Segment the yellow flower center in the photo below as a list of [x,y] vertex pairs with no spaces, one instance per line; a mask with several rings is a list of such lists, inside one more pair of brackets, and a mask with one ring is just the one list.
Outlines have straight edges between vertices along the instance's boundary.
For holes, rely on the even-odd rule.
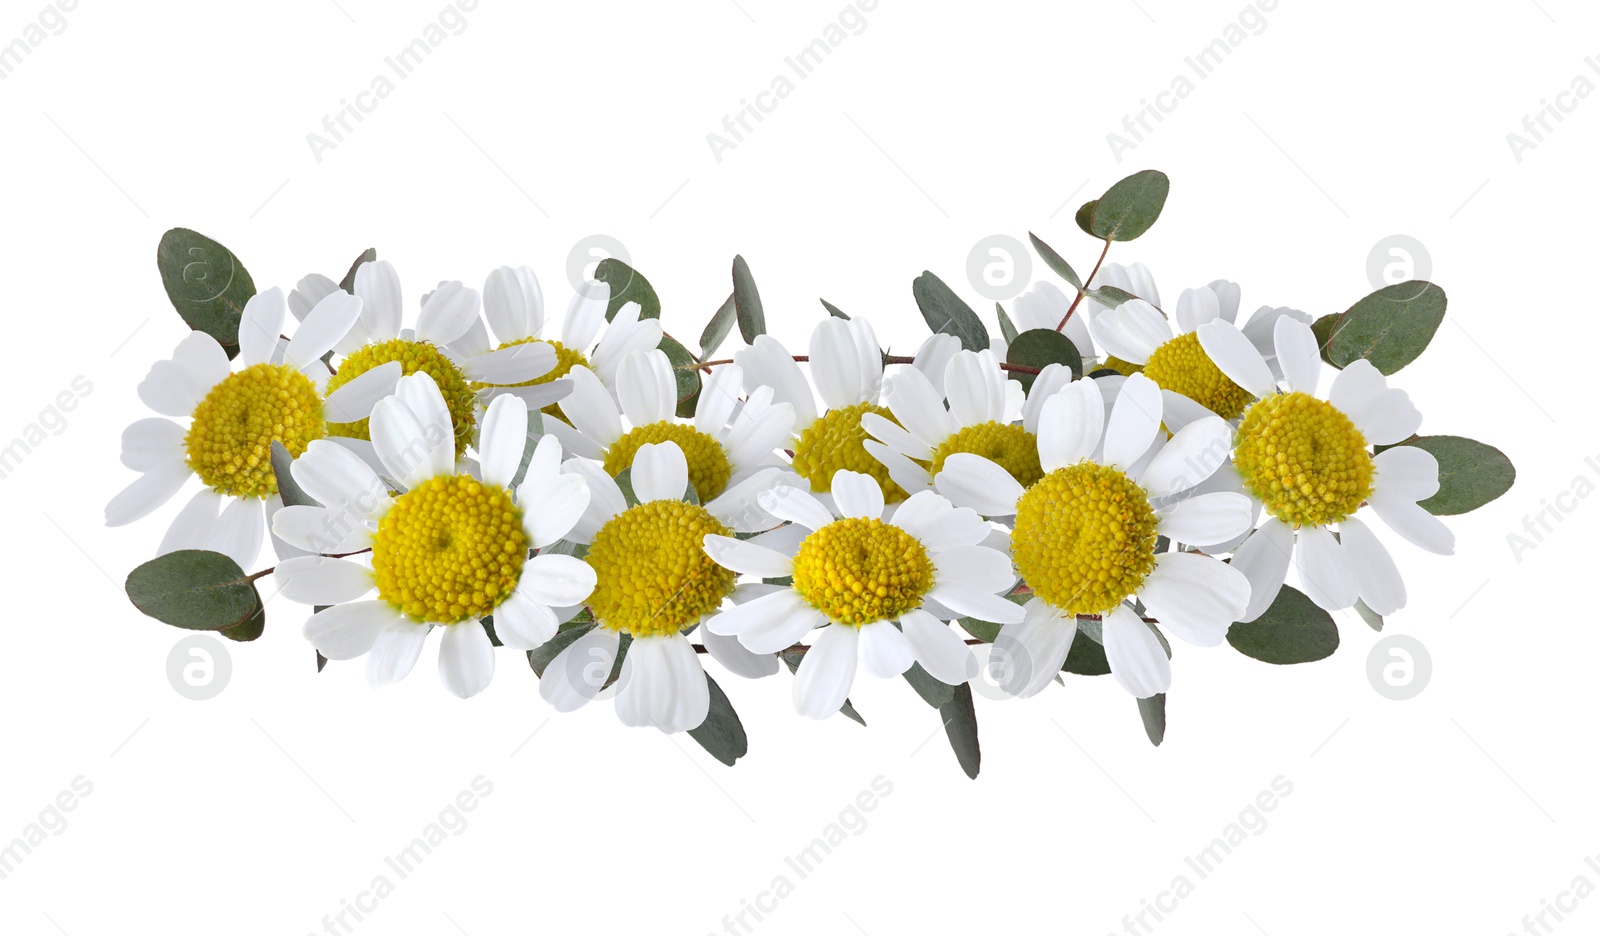
[[645,444],[673,442],[682,450],[688,465],[690,482],[701,502],[706,503],[724,491],[731,476],[732,466],[720,442],[690,425],[670,422],[656,422],[632,429],[610,446],[606,453],[604,469],[614,477],[630,467],[639,448]]
[[610,519],[598,532],[585,558],[596,572],[597,584],[588,604],[600,625],[638,637],[674,635],[717,609],[734,590],[737,574],[714,563],[701,546],[706,535],[732,535],[730,530],[702,507],[682,501],[659,500],[637,505]]
[[1112,370],[1124,376],[1130,376],[1143,370],[1145,365],[1134,364],[1116,357],[1108,355],[1100,367]]
[[380,522],[372,544],[372,562],[380,598],[414,621],[448,624],[486,616],[515,589],[530,546],[521,522],[521,512],[506,489],[465,476],[435,476],[398,497]]
[[1040,599],[1070,614],[1104,614],[1135,593],[1156,564],[1157,519],[1145,491],[1120,470],[1086,461],[1054,471],[1024,493],[1018,504],[1012,544],[1015,565]]
[[[568,375],[574,366],[588,366],[588,360],[579,350],[567,347],[558,341],[530,337],[500,344],[496,350],[501,350],[518,345],[542,342],[552,347],[556,354],[556,364],[551,371],[534,379],[515,384],[472,383],[472,387],[475,391],[495,387],[527,387],[547,384]],[[542,410],[545,414],[559,418],[563,416],[559,408],[559,404],[551,404]]]
[[[401,339],[390,340],[367,345],[345,357],[327,384],[327,394],[374,368],[392,361],[401,362],[403,377],[422,372],[433,378],[447,404],[456,438],[456,456],[463,456],[471,437],[475,423],[475,394],[460,368],[431,343]],[[328,424],[328,434],[359,439],[370,439],[369,420],[364,419],[354,422]]]
[[1226,419],[1232,419],[1240,415],[1253,398],[1251,394],[1231,381],[1212,361],[1201,346],[1196,332],[1188,332],[1167,341],[1155,349],[1142,372],[1160,387],[1188,397]]
[[1301,392],[1269,396],[1250,407],[1241,425],[1234,458],[1246,486],[1273,516],[1294,526],[1331,524],[1352,515],[1372,493],[1374,470],[1365,439],[1346,415],[1330,404]]
[[1044,477],[1038,453],[1036,436],[1019,425],[988,422],[964,428],[944,441],[935,452],[929,473],[937,477],[949,455],[960,453],[975,454],[992,461],[1008,471],[1025,488],[1030,487]]
[[880,621],[891,620],[921,606],[933,583],[934,567],[923,544],[904,530],[876,519],[847,518],[832,522],[804,538],[794,562],[793,586],[802,599],[828,616],[831,621],[856,628]]
[[261,363],[230,374],[212,388],[196,408],[185,441],[188,465],[207,486],[224,495],[243,497],[264,497],[277,493],[277,482],[270,463],[271,441],[280,441],[294,458],[302,454],[310,441],[322,438],[326,433],[321,401],[311,380],[295,367]]
[[818,419],[802,433],[795,449],[793,464],[795,471],[807,480],[815,492],[830,492],[833,475],[842,468],[872,476],[884,491],[886,503],[894,503],[905,499],[909,494],[890,478],[887,467],[870,455],[863,446],[868,435],[861,425],[861,417],[868,412],[875,413],[899,425],[890,410],[885,407],[871,403],[862,403],[853,406],[832,410]]

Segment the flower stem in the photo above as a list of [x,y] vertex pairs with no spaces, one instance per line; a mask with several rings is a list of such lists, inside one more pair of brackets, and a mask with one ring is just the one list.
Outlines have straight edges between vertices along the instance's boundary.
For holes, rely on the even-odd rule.
[[1112,242],[1110,238],[1106,238],[1104,247],[1089,276],[1085,281],[1085,287],[1079,289],[1077,295],[1055,330],[1059,332],[1063,329],[1084,297],[1088,284],[1092,282],[1103,264]]

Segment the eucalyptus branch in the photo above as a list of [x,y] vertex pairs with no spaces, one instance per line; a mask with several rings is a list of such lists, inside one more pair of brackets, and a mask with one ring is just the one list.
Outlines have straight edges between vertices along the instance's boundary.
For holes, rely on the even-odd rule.
[[1112,240],[1108,237],[1105,241],[1105,245],[1101,253],[1089,275],[1084,281],[1084,286],[1078,289],[1077,295],[1055,330],[1061,332],[1086,294],[1088,285],[1092,282],[1103,264],[1111,246]]

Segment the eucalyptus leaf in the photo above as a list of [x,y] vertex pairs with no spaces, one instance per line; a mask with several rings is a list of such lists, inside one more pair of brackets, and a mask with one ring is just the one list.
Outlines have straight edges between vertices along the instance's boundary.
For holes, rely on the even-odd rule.
[[270,459],[280,496],[284,506],[321,506],[305,492],[294,479],[290,469],[293,459],[284,445],[275,439],[270,442]]
[[1408,281],[1383,287],[1364,298],[1340,315],[1332,327],[1327,344],[1329,360],[1337,367],[1345,367],[1357,359],[1366,358],[1384,375],[1392,375],[1417,358],[1430,343],[1446,313],[1447,298],[1443,290],[1428,282]]
[[757,337],[766,333],[764,313],[759,293],[747,262],[742,256],[736,254],[732,266],[732,277],[738,325],[743,339],[748,344],[753,344]]
[[1128,301],[1140,298],[1122,289],[1114,286],[1102,286],[1095,289],[1083,291],[1085,296],[1108,308],[1115,308]]
[[731,333],[736,323],[736,307],[734,294],[730,293],[727,299],[719,308],[708,323],[700,336],[700,361],[708,361]]
[[266,621],[264,605],[258,607],[253,615],[238,625],[220,630],[218,633],[225,638],[239,642],[247,642],[256,640],[263,635]]
[[964,349],[976,352],[989,349],[990,339],[987,329],[974,311],[941,280],[931,272],[925,271],[913,281],[913,295],[922,315],[933,332],[954,335],[960,339]]
[[996,302],[995,308],[1003,339],[1009,344],[1017,339],[1019,332],[1013,321],[1000,303]]
[[695,414],[702,386],[702,378],[697,361],[683,345],[669,335],[664,335],[658,347],[666,354],[673,368],[677,386],[677,415],[684,418],[692,418]]
[[819,300],[829,314],[834,317],[846,320],[850,320],[850,316],[834,305],[825,300]]
[[1439,491],[1418,504],[1435,515],[1450,516],[1466,513],[1488,504],[1506,493],[1515,482],[1516,470],[1509,458],[1498,449],[1472,439],[1457,436],[1441,435],[1414,437],[1400,444],[1420,448],[1434,455],[1439,464]]
[[1365,623],[1374,630],[1381,632],[1384,626],[1384,619],[1362,601],[1358,599],[1355,605],[1355,610]]
[[236,256],[221,244],[192,230],[174,227],[163,235],[158,245],[157,264],[168,298],[186,324],[215,338],[231,360],[239,351],[238,331],[244,306],[256,293],[256,288],[248,272]]
[[596,626],[592,620],[563,624],[558,630],[557,634],[540,646],[527,652],[531,668],[541,677],[555,657],[578,639],[586,634]]
[[951,746],[962,769],[969,778],[975,779],[979,773],[981,757],[977,725],[970,684],[963,684],[955,688],[951,699],[940,706],[939,711]]
[[1083,204],[1076,212],[1074,218],[1075,222],[1080,229],[1091,236],[1096,236],[1092,228],[1092,220],[1097,201],[1092,200]]
[[1114,184],[1095,204],[1091,212],[1090,230],[1096,237],[1113,241],[1130,241],[1145,233],[1159,217],[1169,193],[1170,183],[1165,174],[1155,170],[1145,170],[1129,176]]
[[1030,232],[1029,237],[1036,251],[1045,262],[1053,271],[1073,285],[1075,289],[1081,289],[1083,285],[1082,281],[1067,261],[1063,258],[1052,248],[1035,235]]
[[142,613],[172,626],[194,630],[222,631],[248,624],[263,606],[254,584],[233,559],[220,553],[202,550],[180,550],[153,559],[137,567],[128,575],[125,588],[130,600]]
[[748,752],[748,739],[743,725],[727,696],[714,679],[707,673],[706,679],[710,695],[710,707],[705,721],[700,725],[688,731],[689,736],[716,759],[726,765],[731,766]]
[[641,274],[620,259],[608,257],[597,264],[593,277],[611,286],[606,315],[607,321],[613,320],[618,310],[628,302],[637,302],[640,307],[640,319],[660,319],[662,307],[660,300],[650,282]]
[[[1022,333],[1008,345],[1007,360],[1009,364],[1041,369],[1051,364],[1062,364],[1072,372],[1074,379],[1082,377],[1083,367],[1079,352],[1075,344],[1063,334],[1052,329],[1032,329]],[[1024,390],[1030,390],[1037,375],[1015,371],[1010,373],[1010,377],[1021,382]]]
[[933,707],[937,708],[949,702],[953,696],[955,688],[935,678],[917,663],[913,663],[911,667],[903,674],[905,679],[923,700]]
[[356,274],[360,266],[364,263],[376,261],[377,255],[375,248],[367,248],[351,265],[348,271],[339,284],[340,288],[349,294],[354,294],[354,285]]
[[1162,693],[1146,698],[1138,698],[1138,708],[1147,736],[1153,745],[1160,746],[1164,738],[1166,727],[1166,694]]
[[1110,675],[1111,670],[1102,644],[1094,639],[1084,639],[1080,636],[1074,639],[1062,667],[1063,671],[1077,675],[1090,676]]
[[1285,584],[1267,610],[1257,620],[1247,623],[1233,623],[1227,634],[1227,641],[1241,653],[1264,662],[1280,665],[1289,665],[1318,661],[1332,655],[1339,645],[1338,629],[1331,615],[1298,590]]

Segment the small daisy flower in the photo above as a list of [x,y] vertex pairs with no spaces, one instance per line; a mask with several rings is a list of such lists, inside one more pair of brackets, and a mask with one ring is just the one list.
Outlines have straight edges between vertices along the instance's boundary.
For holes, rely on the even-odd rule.
[[[704,505],[684,498],[692,491],[691,464],[674,441],[642,443],[627,467],[637,503],[631,506],[617,482],[594,462],[572,458],[563,467],[568,477],[585,479],[592,496],[587,510],[568,538],[587,547],[584,558],[596,584],[586,601],[596,625],[557,654],[546,668],[540,682],[540,695],[560,712],[574,711],[596,697],[622,649],[623,634],[630,638],[617,683],[615,709],[622,723],[636,727],[653,726],[668,734],[693,729],[705,721],[709,708],[709,691],[704,670],[686,634],[711,616],[734,591],[736,575],[713,561],[700,547],[705,536],[752,532],[746,504],[781,478],[780,469],[770,468]],[[740,675],[761,676],[776,672],[776,660],[761,661],[736,646],[706,640],[706,649]]]
[[738,395],[744,375],[739,365],[719,365],[705,379],[692,422],[677,420],[678,386],[669,357],[659,349],[630,351],[618,365],[615,400],[592,370],[579,364],[567,375],[574,389],[560,404],[573,429],[551,419],[550,429],[560,434],[572,455],[603,462],[606,473],[614,478],[633,463],[637,452],[646,444],[672,442],[688,460],[691,481],[701,502],[709,502],[771,463],[779,446],[791,437],[794,413],[789,404],[771,404],[771,391],[758,389],[742,407]]
[[1417,503],[1438,492],[1438,462],[1428,451],[1412,446],[1398,446],[1373,455],[1369,446],[1395,445],[1414,434],[1422,419],[1404,391],[1389,388],[1383,374],[1365,358],[1350,363],[1334,380],[1325,399],[1316,396],[1322,366],[1317,341],[1309,326],[1286,316],[1274,324],[1275,357],[1282,374],[1283,392],[1263,355],[1239,329],[1220,321],[1201,326],[1197,335],[1206,355],[1254,400],[1239,425],[1233,458],[1246,490],[1270,516],[1235,552],[1233,564],[1251,579],[1252,597],[1242,621],[1254,620],[1269,606],[1283,584],[1292,558],[1305,593],[1327,611],[1349,608],[1359,599],[1381,616],[1403,608],[1407,595],[1397,566],[1373,531],[1355,515],[1364,504],[1397,534],[1425,550],[1444,555],[1453,552],[1454,536],[1444,523]]
[[1025,488],[1042,478],[1036,437],[1043,403],[1072,380],[1071,370],[1058,364],[1045,366],[1026,395],[1020,382],[1008,379],[994,351],[960,351],[950,358],[942,381],[950,407],[918,369],[906,369],[886,380],[885,399],[894,421],[870,412],[862,417],[862,426],[874,438],[863,444],[885,466],[896,483],[908,491],[930,490],[950,455],[963,452],[980,455],[1002,465]]
[[793,576],[789,587],[748,586],[766,592],[707,620],[708,632],[735,636],[751,652],[769,654],[786,649],[820,626],[796,674],[792,698],[799,713],[818,720],[835,714],[847,699],[858,667],[879,679],[901,675],[915,662],[946,684],[962,684],[976,674],[976,661],[962,639],[929,608],[1000,622],[1020,622],[1023,609],[1001,596],[1017,583],[1010,561],[1003,551],[983,545],[994,530],[974,510],[957,508],[932,490],[912,494],[885,519],[885,497],[879,482],[870,475],[840,469],[829,483],[837,512],[799,488],[778,488],[759,497],[763,509],[792,523],[797,533],[770,545],[718,535],[705,536],[704,551],[720,565],[741,574],[770,578]]
[[255,562],[266,533],[267,518],[282,505],[270,459],[271,442],[280,441],[294,457],[327,434],[329,415],[368,411],[392,387],[399,368],[386,369],[322,397],[322,385],[329,373],[320,360],[346,333],[361,314],[362,300],[339,291],[320,300],[286,344],[280,338],[288,311],[283,292],[276,287],[251,297],[241,314],[238,358],[232,365],[224,348],[210,335],[196,330],[179,342],[171,359],[156,362],[138,389],[139,398],[161,415],[132,422],[122,436],[122,462],[142,475],[105,507],[106,524],[118,527],[142,518],[168,502],[192,476],[205,485],[174,518],[157,554],[192,548],[223,552],[245,569]]
[[[426,372],[446,400],[456,435],[456,457],[462,456],[471,441],[476,422],[476,397],[470,381],[485,375],[503,378],[509,374],[531,379],[555,366],[555,355],[547,350],[532,351],[482,362],[482,372],[464,369],[451,345],[468,333],[479,320],[481,294],[457,281],[443,283],[425,296],[414,328],[405,328],[400,280],[392,264],[381,260],[362,263],[354,278],[355,295],[364,301],[358,322],[334,349],[341,357],[329,386],[335,389],[386,363],[398,361],[405,376]],[[370,427],[365,419],[329,425],[329,434],[369,441]]]
[[560,474],[561,450],[556,438],[545,436],[536,447],[521,485],[511,488],[527,443],[527,407],[515,396],[498,399],[485,416],[480,447],[482,478],[457,473],[453,427],[446,401],[427,372],[401,378],[394,395],[379,403],[371,417],[373,447],[402,492],[391,497],[387,485],[357,454],[328,441],[313,442],[290,469],[297,483],[323,507],[289,506],[275,516],[274,530],[288,542],[311,551],[334,554],[369,549],[368,561],[320,555],[285,559],[274,571],[282,592],[294,601],[326,607],[307,620],[303,633],[322,655],[337,660],[366,656],[368,684],[377,687],[399,681],[412,670],[432,629],[443,628],[438,671],[447,691],[465,699],[485,689],[495,671],[492,643],[481,621],[491,616],[500,642],[522,650],[539,646],[556,633],[560,620],[553,609],[579,605],[595,586],[590,566],[567,555],[528,555],[562,539],[587,509],[590,494],[582,479]]
[[1125,380],[1107,417],[1101,386],[1094,380],[1076,380],[1043,403],[1037,449],[1044,478],[1026,489],[1003,466],[974,454],[953,454],[936,480],[940,492],[989,516],[1014,516],[1013,560],[1033,594],[1021,622],[1006,622],[995,644],[1019,658],[1004,691],[1024,698],[1042,690],[1060,670],[1078,630],[1078,617],[1099,617],[1104,648],[1116,682],[1140,699],[1167,691],[1171,680],[1170,662],[1158,636],[1134,609],[1140,601],[1167,632],[1199,647],[1219,644],[1250,600],[1250,581],[1236,569],[1199,552],[1156,552],[1160,536],[1177,543],[1217,543],[1244,532],[1250,524],[1250,499],[1235,492],[1193,493],[1225,459],[1232,430],[1218,415],[1194,421],[1165,441],[1162,392],[1150,378],[1137,374]]
[[[635,302],[624,303],[608,325],[606,315],[611,289],[604,281],[588,280],[574,293],[562,323],[559,339],[547,336],[542,290],[534,273],[527,265],[513,269],[504,265],[488,275],[482,292],[487,331],[479,321],[452,347],[460,352],[482,395],[489,397],[512,391],[537,408],[546,407],[566,391],[553,385],[579,366],[588,367],[614,395],[620,362],[629,352],[655,350],[664,335],[659,320],[640,317],[641,307]],[[536,349],[540,355],[535,366],[548,365],[534,379],[521,379],[514,370]],[[498,344],[490,345],[489,332]]]

